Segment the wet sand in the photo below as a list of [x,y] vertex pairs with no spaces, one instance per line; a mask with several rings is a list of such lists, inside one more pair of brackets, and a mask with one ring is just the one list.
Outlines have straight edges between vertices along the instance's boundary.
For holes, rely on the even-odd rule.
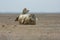
[[17,22],[14,21],[15,19],[19,14],[0,14],[0,40],[60,40],[60,14],[56,14],[58,13],[54,14],[36,14],[36,17],[39,19],[36,21],[36,25],[22,25]]

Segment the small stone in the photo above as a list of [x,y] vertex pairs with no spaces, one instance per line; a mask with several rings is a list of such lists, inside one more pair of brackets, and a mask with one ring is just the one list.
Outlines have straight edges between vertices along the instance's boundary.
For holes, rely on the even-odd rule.
[[5,27],[5,25],[2,25],[2,27]]

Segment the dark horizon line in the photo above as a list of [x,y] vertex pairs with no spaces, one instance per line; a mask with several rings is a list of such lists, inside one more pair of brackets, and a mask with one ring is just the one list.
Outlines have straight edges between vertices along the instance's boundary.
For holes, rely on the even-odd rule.
[[[30,12],[28,13],[39,14],[60,14],[60,12]],[[18,13],[20,12],[4,12],[6,13],[0,12],[0,14],[19,14],[23,12]]]

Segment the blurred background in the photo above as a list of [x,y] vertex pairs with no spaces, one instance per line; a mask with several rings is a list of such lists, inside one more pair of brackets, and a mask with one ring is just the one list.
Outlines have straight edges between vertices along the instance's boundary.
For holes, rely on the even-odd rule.
[[18,13],[22,12],[23,8],[26,8],[30,10],[30,12],[35,12],[40,13],[44,12],[42,13],[60,13],[60,0],[0,0],[0,13]]

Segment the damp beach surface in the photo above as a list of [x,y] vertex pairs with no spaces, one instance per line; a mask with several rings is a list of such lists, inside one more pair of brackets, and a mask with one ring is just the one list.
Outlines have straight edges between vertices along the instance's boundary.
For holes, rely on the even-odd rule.
[[60,14],[55,13],[55,14],[50,13],[52,14],[36,14],[38,13],[35,14],[38,19],[36,22],[36,25],[22,25],[18,23],[20,22],[15,22],[15,18],[20,14],[0,14],[0,40],[60,40]]

